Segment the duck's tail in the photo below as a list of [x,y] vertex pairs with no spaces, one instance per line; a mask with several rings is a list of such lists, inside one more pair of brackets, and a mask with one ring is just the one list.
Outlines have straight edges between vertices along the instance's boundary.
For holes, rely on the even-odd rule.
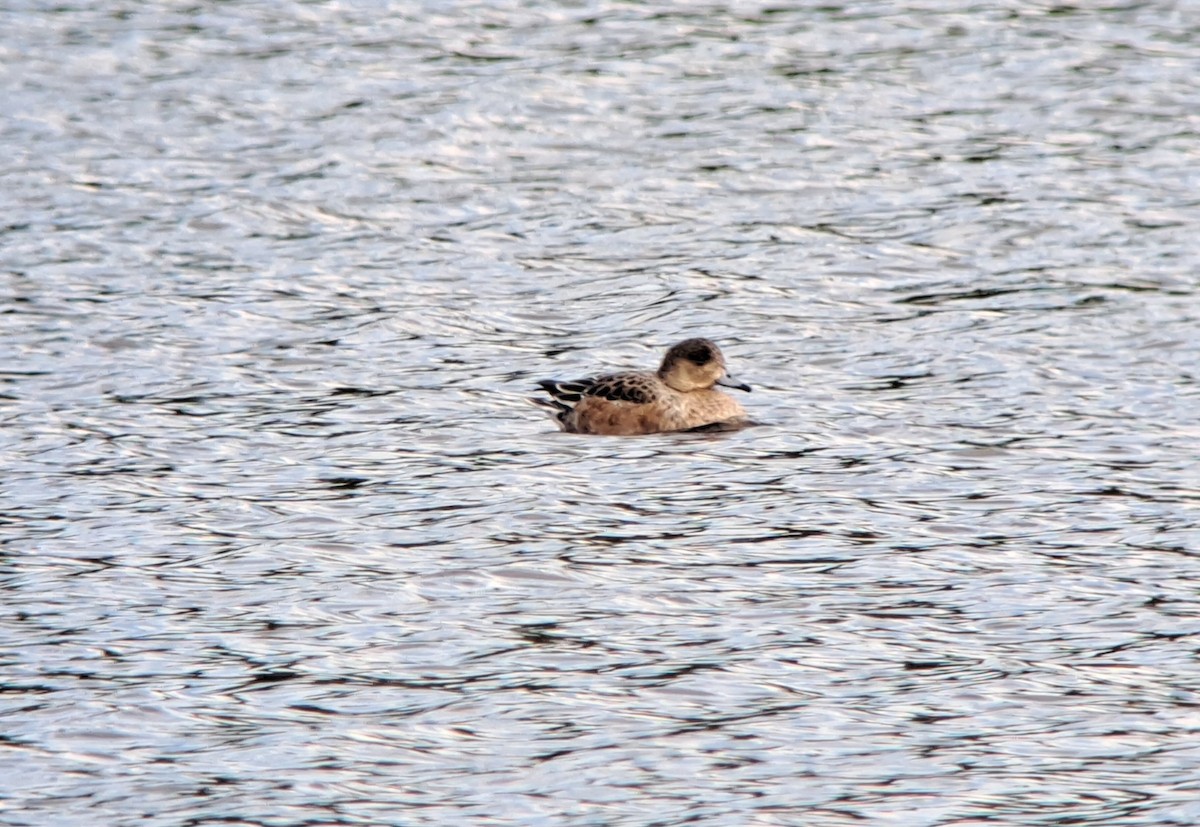
[[540,380],[537,384],[547,393],[550,398],[528,397],[527,401],[534,405],[548,410],[558,423],[565,428],[567,418],[592,384],[590,380],[580,380],[568,381],[548,379]]

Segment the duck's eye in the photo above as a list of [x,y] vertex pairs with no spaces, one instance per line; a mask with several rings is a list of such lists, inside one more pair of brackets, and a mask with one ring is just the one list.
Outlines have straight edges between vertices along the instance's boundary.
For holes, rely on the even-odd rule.
[[714,355],[711,347],[705,343],[700,341],[684,342],[675,349],[676,357],[685,359],[697,365],[703,365],[712,360]]

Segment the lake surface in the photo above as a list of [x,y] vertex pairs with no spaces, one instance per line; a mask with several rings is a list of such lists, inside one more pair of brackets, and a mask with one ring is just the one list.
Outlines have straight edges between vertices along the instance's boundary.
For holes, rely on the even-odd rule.
[[[7,3],[0,14],[0,825],[954,825],[1193,825],[1200,822],[1200,22],[1193,3],[525,3]],[[654,366],[667,345],[696,334],[718,340],[760,426],[735,433],[606,438],[565,435],[524,400],[539,379]]]

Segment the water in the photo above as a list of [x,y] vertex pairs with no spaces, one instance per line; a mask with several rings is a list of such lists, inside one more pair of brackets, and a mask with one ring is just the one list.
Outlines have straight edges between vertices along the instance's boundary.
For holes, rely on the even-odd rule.
[[[1076,4],[636,5],[580,4],[10,4],[1,10],[0,451],[0,824],[987,825],[1190,825],[1200,821],[1200,519],[1197,195],[1200,188],[1200,25],[1189,3]],[[754,392],[741,400],[765,426],[731,434],[604,439],[563,435],[523,399],[538,378],[653,365],[667,345],[693,334],[713,337]]]

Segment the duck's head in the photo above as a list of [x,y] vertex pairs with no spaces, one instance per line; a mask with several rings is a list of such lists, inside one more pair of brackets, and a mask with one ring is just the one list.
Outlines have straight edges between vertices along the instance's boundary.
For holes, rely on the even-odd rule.
[[728,375],[723,355],[714,342],[704,338],[692,338],[674,345],[667,352],[657,372],[662,381],[670,387],[683,393],[712,388],[716,384],[747,391],[752,390],[749,386],[733,379]]

